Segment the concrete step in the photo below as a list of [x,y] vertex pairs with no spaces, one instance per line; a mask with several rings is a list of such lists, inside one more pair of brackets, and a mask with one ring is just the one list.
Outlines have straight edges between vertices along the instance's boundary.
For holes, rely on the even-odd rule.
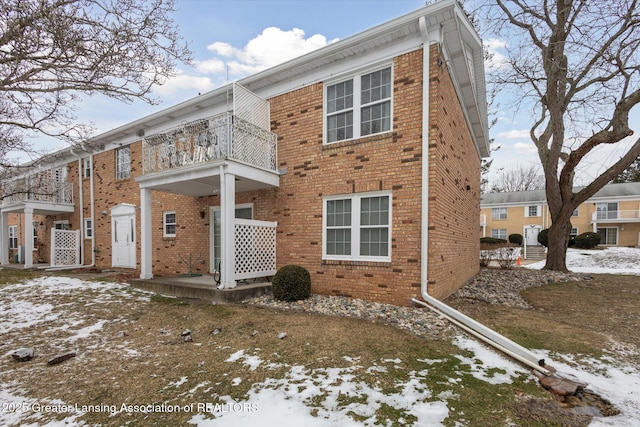
[[[528,246],[526,250],[526,259],[544,259],[546,256],[546,252],[544,246]],[[524,247],[523,249],[523,254],[524,252]]]

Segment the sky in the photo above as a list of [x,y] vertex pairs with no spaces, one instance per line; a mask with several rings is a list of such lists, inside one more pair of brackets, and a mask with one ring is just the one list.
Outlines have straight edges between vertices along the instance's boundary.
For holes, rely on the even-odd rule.
[[[257,0],[177,0],[177,11],[174,18],[184,39],[188,42],[194,57],[194,66],[179,65],[179,75],[155,90],[155,95],[162,101],[160,105],[150,105],[140,102],[125,104],[100,95],[85,97],[77,113],[80,122],[94,122],[99,134],[163,109],[259,71],[373,27],[423,7],[426,0],[281,0],[277,1]],[[490,130],[490,137],[495,140],[494,146],[501,148],[492,154],[494,160],[489,178],[493,180],[500,171],[540,164],[535,147],[528,136],[532,120],[530,111],[514,110],[509,104],[518,94],[503,92],[498,99],[500,107],[496,114],[497,122]],[[578,182],[592,179],[608,163],[619,158],[621,151],[609,147],[595,154],[578,176]],[[499,55],[503,52],[507,42],[485,34],[485,45]],[[64,143],[51,138],[37,138],[37,144],[50,150],[65,148]],[[636,108],[633,115],[635,123],[640,124],[640,108]]]

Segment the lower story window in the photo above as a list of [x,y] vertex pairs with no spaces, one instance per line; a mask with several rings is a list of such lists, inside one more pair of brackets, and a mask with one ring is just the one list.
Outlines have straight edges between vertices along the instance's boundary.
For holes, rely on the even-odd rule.
[[93,236],[93,227],[92,220],[90,219],[85,219],[85,238],[87,239],[91,239]]
[[17,249],[18,247],[18,239],[17,226],[10,226],[8,227],[9,233],[9,249]]
[[507,240],[507,230],[505,229],[492,229],[491,233],[491,237],[494,238]]
[[167,211],[163,213],[163,237],[176,237],[176,213],[173,211]]
[[616,228],[597,228],[598,235],[599,233],[601,237],[601,244],[606,245],[610,245],[614,246],[618,244],[617,243],[618,229]]
[[323,259],[361,260],[390,261],[391,243],[391,197],[389,193],[362,193],[364,194],[337,197],[333,196],[325,199],[323,209]]

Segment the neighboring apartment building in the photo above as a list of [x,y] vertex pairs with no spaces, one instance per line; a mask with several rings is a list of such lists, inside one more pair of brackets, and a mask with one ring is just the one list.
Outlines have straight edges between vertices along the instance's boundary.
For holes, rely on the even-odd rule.
[[189,259],[194,273],[221,271],[223,287],[233,288],[239,280],[273,275],[278,267],[298,263],[311,273],[313,293],[351,296],[370,300],[406,305],[411,297],[420,297],[420,285],[428,281],[430,295],[444,299],[478,272],[477,220],[480,207],[479,159],[488,155],[487,113],[481,41],[455,0],[443,0],[293,60],[101,134],[80,147],[60,151],[37,163],[39,168],[4,181],[0,235],[0,261],[4,264],[17,259],[29,268],[39,261],[53,265],[93,265],[99,268],[120,268],[139,274],[142,279],[186,273]]
[[[632,183],[608,184],[575,210],[571,222],[573,236],[589,231],[598,232],[601,236],[601,244],[611,246],[640,246],[640,182]],[[544,190],[517,192],[491,193],[482,196],[480,221],[482,229],[481,237],[492,237],[507,239],[510,234],[520,234],[524,236],[527,245],[539,245],[537,238],[540,231],[551,226],[551,221]]]

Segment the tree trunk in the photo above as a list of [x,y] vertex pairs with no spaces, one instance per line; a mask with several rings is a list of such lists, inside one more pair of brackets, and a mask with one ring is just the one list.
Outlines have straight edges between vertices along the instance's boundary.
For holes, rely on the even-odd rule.
[[566,264],[566,248],[567,250],[572,225],[570,221],[573,210],[563,209],[556,219],[554,219],[548,233],[548,249],[546,263],[544,269],[549,270],[568,272]]

